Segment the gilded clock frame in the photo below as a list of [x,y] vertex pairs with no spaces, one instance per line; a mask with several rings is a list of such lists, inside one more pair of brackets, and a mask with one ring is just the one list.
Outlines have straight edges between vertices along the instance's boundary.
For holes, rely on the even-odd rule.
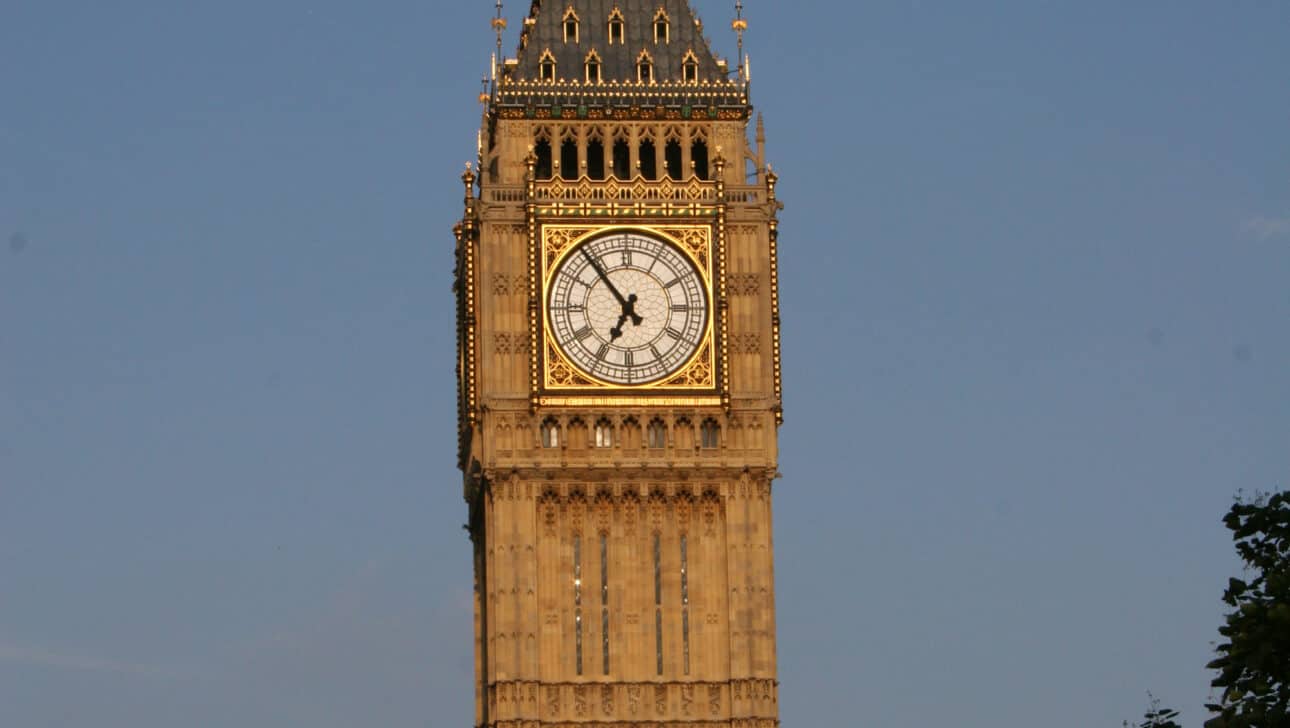
[[[626,395],[647,395],[651,401],[656,395],[696,394],[715,394],[720,380],[717,369],[719,356],[715,322],[718,317],[717,292],[714,288],[714,230],[711,224],[627,224],[605,225],[545,224],[540,226],[540,239],[537,277],[541,284],[539,305],[540,339],[539,367],[543,394]],[[707,298],[708,310],[700,344],[685,364],[672,374],[650,383],[634,385],[619,384],[600,379],[580,369],[567,358],[554,340],[547,307],[553,274],[567,255],[583,242],[618,232],[631,232],[655,237],[672,245],[693,264],[701,279]],[[565,397],[540,397],[541,404],[556,405],[567,403]],[[626,404],[641,401],[634,397],[625,398],[618,396],[612,402]],[[686,403],[699,403],[692,396]],[[720,397],[714,397],[712,403],[720,403]],[[586,398],[580,397],[578,403],[586,403]]]

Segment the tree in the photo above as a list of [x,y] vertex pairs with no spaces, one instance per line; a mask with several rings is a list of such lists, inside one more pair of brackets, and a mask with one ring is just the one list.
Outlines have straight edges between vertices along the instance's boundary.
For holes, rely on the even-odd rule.
[[1205,723],[1206,728],[1290,728],[1290,491],[1269,495],[1259,495],[1249,502],[1239,497],[1222,521],[1233,534],[1236,549],[1253,579],[1249,581],[1231,578],[1222,600],[1232,608],[1219,632],[1225,640],[1215,648],[1219,656],[1207,665],[1218,672],[1211,684],[1222,691],[1218,702],[1205,706],[1217,715]]
[[1143,722],[1131,726],[1126,720],[1123,724],[1125,728],[1182,728],[1174,719],[1178,717],[1179,711],[1160,707],[1160,701],[1148,692],[1150,707],[1149,711],[1145,713]]

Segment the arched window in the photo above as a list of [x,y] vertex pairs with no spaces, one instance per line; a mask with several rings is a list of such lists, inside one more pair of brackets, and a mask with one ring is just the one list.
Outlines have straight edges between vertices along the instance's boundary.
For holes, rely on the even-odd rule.
[[694,173],[699,179],[705,180],[709,180],[709,158],[707,144],[702,138],[696,138],[692,141],[691,150],[691,161]]
[[542,448],[558,448],[561,441],[559,423],[553,418],[548,418],[542,422],[541,430]]
[[654,19],[654,43],[669,43],[669,19],[664,9],[660,7],[657,12]]
[[560,166],[560,175],[563,180],[575,180],[579,178],[578,159],[578,146],[576,138],[572,137],[568,137],[561,143]]
[[624,419],[620,428],[618,440],[620,447],[626,450],[638,450],[641,446],[641,430],[638,422],[634,416],[629,416]]
[[602,82],[601,71],[602,66],[600,57],[597,52],[593,49],[587,56],[585,60],[585,79],[587,84],[597,84]]
[[637,60],[637,81],[640,83],[654,83],[654,69],[653,60],[647,51],[642,51]]
[[655,418],[649,422],[647,429],[647,444],[650,449],[660,449],[665,447],[666,443],[666,428],[662,420]]
[[701,447],[705,449],[714,449],[719,447],[719,440],[720,426],[715,420],[708,418],[702,422],[700,431],[701,439]]
[[606,418],[602,418],[596,422],[594,430],[594,446],[598,448],[610,448],[613,444],[613,429],[611,423]]
[[604,179],[605,175],[605,153],[603,141],[596,135],[589,139],[587,143],[587,174],[590,179],[599,181]]
[[667,141],[664,152],[666,168],[668,177],[674,180],[681,180],[683,176],[682,163],[682,151],[680,141],[674,138]]
[[644,138],[639,142],[638,155],[638,162],[641,175],[647,180],[652,181],[657,179],[657,162],[655,145],[652,139]]
[[613,142],[612,153],[613,157],[612,161],[614,177],[620,180],[626,180],[630,178],[630,147],[627,138],[618,138]]
[[698,60],[691,48],[687,53],[682,62],[683,74],[683,80],[687,83],[698,83]]
[[621,11],[618,7],[614,7],[610,14],[608,24],[608,29],[609,45],[624,44],[625,32],[625,23],[623,15]]
[[566,10],[563,17],[564,43],[579,43],[579,19],[571,4]]
[[539,131],[533,150],[536,159],[534,172],[537,180],[549,180],[552,176],[553,164],[552,147],[548,131]]
[[543,81],[548,81],[552,82],[556,80],[556,62],[554,56],[548,48],[542,55],[539,62],[540,72],[540,79]]

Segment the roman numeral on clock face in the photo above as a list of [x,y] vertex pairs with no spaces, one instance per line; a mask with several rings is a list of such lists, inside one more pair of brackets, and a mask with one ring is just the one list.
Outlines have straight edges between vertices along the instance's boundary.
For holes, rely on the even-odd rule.
[[585,326],[574,332],[574,337],[580,341],[587,339],[593,332],[590,326]]
[[596,358],[602,361],[606,360],[607,355],[610,347],[608,343],[602,343],[596,353]]

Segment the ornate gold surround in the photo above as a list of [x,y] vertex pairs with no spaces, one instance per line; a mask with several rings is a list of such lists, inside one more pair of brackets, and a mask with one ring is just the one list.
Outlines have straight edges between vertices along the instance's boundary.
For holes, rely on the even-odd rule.
[[[714,238],[712,225],[697,224],[631,225],[579,225],[543,224],[540,228],[540,246],[538,278],[541,282],[541,330],[540,367],[544,394],[561,394],[567,396],[542,396],[540,402],[546,406],[584,404],[584,397],[568,397],[575,394],[602,399],[608,394],[618,395],[614,400],[624,404],[649,403],[660,395],[684,393],[692,395],[710,394],[715,397],[718,384],[717,361],[717,342],[714,337],[717,297],[714,288]],[[585,240],[616,231],[632,231],[652,235],[671,243],[693,263],[703,279],[709,305],[702,343],[691,358],[674,374],[656,382],[632,386],[602,381],[580,370],[567,359],[553,339],[547,309],[552,274],[565,255]],[[711,398],[689,397],[686,404],[707,404]],[[672,405],[679,403],[673,396],[660,401]],[[711,403],[720,403],[717,396]]]

